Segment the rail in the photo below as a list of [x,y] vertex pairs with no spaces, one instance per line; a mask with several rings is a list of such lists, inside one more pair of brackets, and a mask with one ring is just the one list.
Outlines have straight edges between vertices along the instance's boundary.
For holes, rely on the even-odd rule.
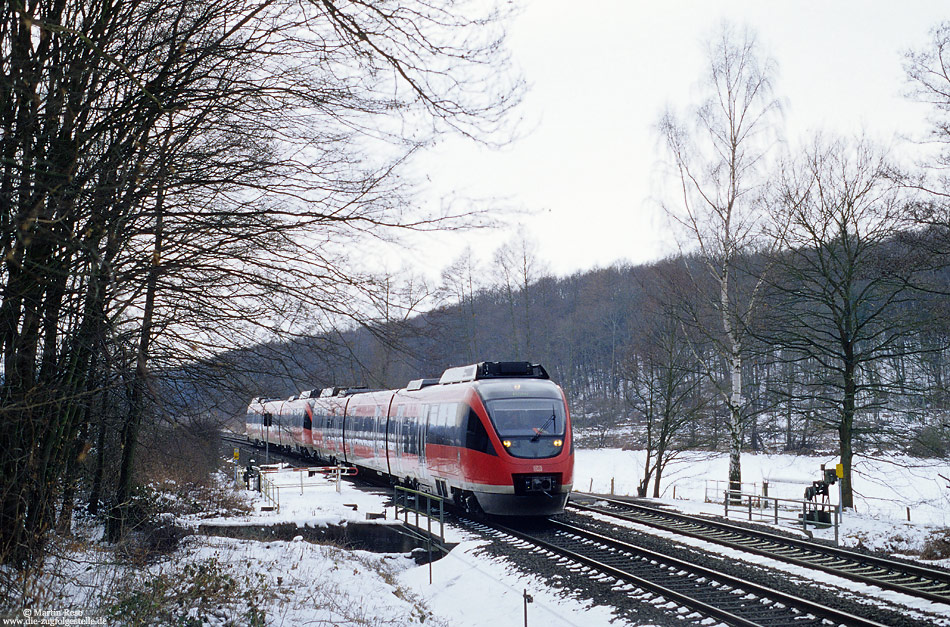
[[592,504],[584,504],[574,501],[571,506],[580,510],[594,512],[627,521],[644,524],[678,534],[710,541],[739,550],[769,557],[807,568],[817,570],[943,604],[950,604],[950,573],[912,563],[887,559],[781,535],[759,529],[752,529],[634,502],[609,499],[595,495],[584,495]]
[[597,580],[605,574],[614,579],[631,584],[635,591],[628,592],[642,597],[642,591],[647,590],[663,597],[658,606],[666,610],[670,603],[681,607],[669,608],[683,618],[685,607],[726,624],[743,626],[821,624],[824,619],[840,624],[855,626],[883,627],[882,623],[775,588],[655,551],[556,520],[542,530],[516,530],[494,521],[473,521],[462,518],[462,523],[477,530],[484,529],[496,537],[510,537],[542,548],[558,564],[563,565],[567,560],[581,565],[581,569],[565,566],[576,573],[586,568],[597,572],[590,577]]

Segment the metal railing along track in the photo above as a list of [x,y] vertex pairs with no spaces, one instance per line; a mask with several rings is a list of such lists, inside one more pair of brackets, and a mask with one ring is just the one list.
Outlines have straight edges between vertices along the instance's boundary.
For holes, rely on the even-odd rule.
[[674,512],[664,511],[630,502],[595,497],[597,502],[606,502],[608,507],[587,506],[571,501],[570,506],[580,510],[599,513],[623,520],[647,525],[680,534],[710,541],[737,549],[825,572],[938,603],[950,604],[950,573],[917,565],[900,562],[816,543]]

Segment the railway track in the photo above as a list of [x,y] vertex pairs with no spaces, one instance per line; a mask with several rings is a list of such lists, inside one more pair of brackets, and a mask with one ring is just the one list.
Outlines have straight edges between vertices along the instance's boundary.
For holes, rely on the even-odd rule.
[[642,597],[645,592],[662,597],[649,602],[654,606],[660,606],[677,615],[680,620],[705,625],[712,619],[731,625],[747,627],[756,626],[846,625],[858,627],[880,626],[885,624],[709,568],[599,534],[567,523],[552,520],[543,530],[530,532],[509,527],[494,522],[463,519],[461,523],[480,532],[543,554],[555,563],[573,570],[584,569],[592,579],[613,578],[631,596]]
[[717,543],[722,545],[832,574],[938,603],[950,605],[950,573],[917,565],[882,558],[730,524],[662,510],[624,501],[591,496],[580,496],[590,499],[593,504],[584,504],[573,501],[568,505],[576,510],[603,515]]
[[[503,526],[487,520],[473,521],[458,517],[457,524],[474,528],[481,533],[511,538],[511,542],[524,544],[512,551],[517,554],[540,553],[550,559],[549,569],[566,565],[573,570],[586,570],[590,578],[617,582],[610,597],[602,602],[613,604],[616,592],[627,593],[627,606],[642,605],[644,596],[652,596],[648,604],[664,611],[677,613],[686,623],[707,624],[712,619],[731,625],[890,625],[899,624],[871,612],[869,619],[855,604],[845,605],[851,612],[840,610],[832,595],[819,596],[819,602],[778,590],[778,586],[763,585],[739,577],[718,571],[718,566],[692,564],[692,556],[685,560],[604,536],[611,531],[586,530],[560,521],[552,521],[542,534],[533,534]],[[230,444],[246,444],[239,439],[225,438]],[[580,582],[574,589],[585,590],[590,586]],[[626,516],[618,509],[609,516]],[[907,624],[920,625],[919,621],[909,620]],[[607,513],[601,508],[588,508]],[[291,459],[297,456],[279,456]],[[526,553],[524,547],[533,547]]]
[[[244,436],[232,435],[223,433],[219,435],[221,442],[229,447],[235,447],[249,452],[254,452],[256,460],[259,464],[265,463],[265,453],[269,459],[269,463],[285,462],[294,465],[306,464],[314,459],[307,458],[297,453],[281,450],[276,446],[271,446],[268,451],[263,445],[259,446],[252,444]],[[240,463],[245,464],[247,460],[246,456],[242,455]]]

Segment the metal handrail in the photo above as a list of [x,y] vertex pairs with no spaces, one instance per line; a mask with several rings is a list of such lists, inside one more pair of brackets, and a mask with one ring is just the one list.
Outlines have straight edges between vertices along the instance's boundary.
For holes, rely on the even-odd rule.
[[[393,492],[393,501],[395,509],[395,517],[398,521],[401,505],[405,518],[404,523],[409,525],[409,512],[415,512],[415,527],[421,529],[419,522],[419,514],[424,515],[427,519],[427,531],[430,537],[432,533],[432,524],[434,511],[433,503],[438,503],[439,538],[444,544],[444,529],[445,517],[444,498],[424,492],[396,485]],[[425,512],[421,508],[420,499],[425,499]],[[412,497],[412,505],[410,505],[410,497]]]
[[[817,526],[824,524],[833,524],[835,535],[835,544],[839,541],[840,506],[835,504],[798,499],[789,499],[724,490],[724,517],[729,518],[730,508],[734,511],[747,512],[749,521],[757,520],[762,521],[768,520],[778,524],[780,520],[794,522],[796,526],[800,523],[803,530],[807,530],[807,523]],[[833,521],[829,523],[823,523],[817,520],[808,520],[808,511],[817,512],[828,512]],[[780,516],[779,511],[786,512],[795,512],[795,516]],[[764,515],[765,510],[771,510],[771,515]],[[780,504],[791,504],[784,506],[780,508]]]
[[266,478],[265,474],[258,469],[258,474],[260,478],[260,493],[275,507],[278,514],[280,509],[279,496],[279,487],[272,481]]
[[[425,536],[428,559],[429,583],[433,583],[432,560],[432,540],[433,502],[438,502],[439,524],[440,532],[439,536],[443,552],[445,548],[444,525],[445,519],[444,498],[424,492],[401,486],[395,485],[393,493],[394,513],[395,520],[399,520],[400,502],[405,516],[404,523],[409,528],[409,511],[415,512],[415,522],[414,527],[421,533],[422,529],[419,524],[419,517],[420,513],[426,517],[427,523],[427,532]],[[421,499],[425,499],[425,511],[420,510]],[[410,507],[410,497],[413,503]]]

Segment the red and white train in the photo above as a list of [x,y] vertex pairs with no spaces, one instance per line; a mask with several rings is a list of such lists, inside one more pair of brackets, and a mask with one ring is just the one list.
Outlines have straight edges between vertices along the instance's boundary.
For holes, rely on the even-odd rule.
[[452,500],[462,508],[498,515],[549,515],[562,511],[572,487],[574,454],[569,409],[562,389],[551,380],[542,366],[525,362],[484,362],[446,370],[440,379],[419,379],[398,390],[373,391],[326,388],[317,395],[307,393],[284,400],[253,399],[247,411],[246,434],[251,442],[272,444],[335,463],[353,465],[393,481]]

